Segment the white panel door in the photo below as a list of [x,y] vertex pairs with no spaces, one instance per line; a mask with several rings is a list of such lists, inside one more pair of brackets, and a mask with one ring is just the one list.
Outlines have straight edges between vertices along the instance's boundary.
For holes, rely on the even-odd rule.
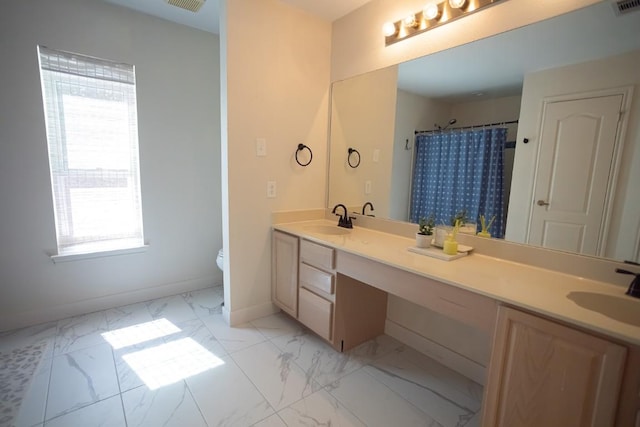
[[618,123],[623,99],[622,95],[605,96],[548,103],[545,109],[542,124],[540,147],[529,236],[529,243],[550,248],[592,255],[597,255],[600,244],[606,197],[613,157]]

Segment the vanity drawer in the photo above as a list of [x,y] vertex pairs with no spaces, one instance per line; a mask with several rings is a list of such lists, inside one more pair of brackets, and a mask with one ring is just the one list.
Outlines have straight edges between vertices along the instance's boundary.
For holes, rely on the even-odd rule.
[[333,303],[322,298],[303,288],[299,288],[299,295],[298,320],[326,340],[331,341],[332,335]]
[[332,295],[335,293],[335,275],[315,268],[304,263],[300,263],[299,274],[299,278],[300,286],[312,290],[317,290],[327,294]]
[[316,267],[331,270],[335,269],[335,253],[334,249],[306,240],[302,239],[300,247],[300,260]]

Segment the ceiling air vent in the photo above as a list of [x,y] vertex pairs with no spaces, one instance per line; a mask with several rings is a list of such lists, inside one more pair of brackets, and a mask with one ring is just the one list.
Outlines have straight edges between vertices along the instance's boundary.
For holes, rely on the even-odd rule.
[[197,12],[202,6],[205,2],[205,0],[166,0],[168,4],[187,10],[193,12]]
[[616,15],[620,16],[631,12],[640,10],[640,0],[621,0],[613,2],[613,5]]

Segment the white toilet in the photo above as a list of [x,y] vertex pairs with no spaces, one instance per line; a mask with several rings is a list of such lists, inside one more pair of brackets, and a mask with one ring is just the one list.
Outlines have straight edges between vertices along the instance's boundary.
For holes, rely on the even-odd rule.
[[224,271],[223,258],[224,254],[223,253],[223,249],[220,249],[217,256],[216,261],[217,265],[221,271]]

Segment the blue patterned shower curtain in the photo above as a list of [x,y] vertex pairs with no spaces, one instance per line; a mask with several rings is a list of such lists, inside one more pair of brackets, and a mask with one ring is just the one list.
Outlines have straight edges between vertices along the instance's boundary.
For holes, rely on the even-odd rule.
[[503,189],[504,153],[507,128],[489,128],[479,130],[436,132],[417,135],[415,144],[416,154],[413,176],[410,220],[416,224],[421,217],[435,216],[436,224],[450,224],[451,218],[464,209],[469,219],[478,223],[479,232],[479,216],[484,215],[488,222],[495,214],[495,220],[489,231],[493,237],[502,238],[504,234],[504,193]]

